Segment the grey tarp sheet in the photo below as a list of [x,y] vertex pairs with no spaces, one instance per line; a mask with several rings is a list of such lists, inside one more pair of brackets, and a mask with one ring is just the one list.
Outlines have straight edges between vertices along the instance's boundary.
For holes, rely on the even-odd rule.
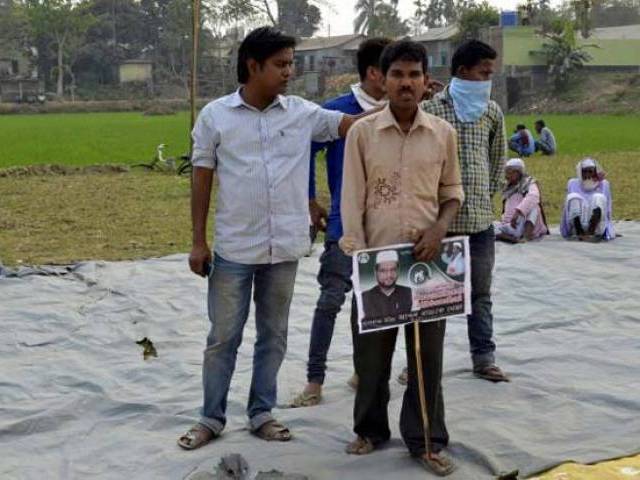
[[[393,438],[386,448],[362,458],[342,453],[351,437],[353,394],[345,383],[351,373],[351,342],[346,311],[339,317],[330,356],[325,402],[317,407],[297,410],[279,409],[274,413],[291,427],[296,439],[287,444],[265,443],[247,434],[244,412],[251,372],[253,320],[249,321],[230,392],[228,427],[222,439],[195,452],[183,452],[174,441],[196,419],[201,397],[201,357],[208,326],[205,311],[205,281],[189,273],[184,254],[146,261],[80,264],[71,269],[48,269],[0,278],[0,479],[181,479],[196,471],[211,470],[225,453],[240,452],[248,459],[254,471],[276,469],[320,479],[425,478],[425,474],[410,460],[400,440],[397,425],[402,389],[392,378],[390,411]],[[471,376],[465,318],[450,318],[447,326],[444,385],[447,416],[452,441],[450,451],[460,466],[451,479],[481,479],[517,469],[525,475],[569,459],[588,462],[640,452],[640,223],[623,223],[617,227],[624,236],[611,243],[594,245],[562,241],[556,234],[527,245],[498,245],[494,287],[495,326],[499,363],[514,378],[511,384],[493,384]],[[318,293],[315,278],[318,252],[301,262],[290,320],[289,349],[279,377],[279,401],[284,405],[304,383],[311,316]],[[141,347],[134,342],[146,336],[155,343],[160,357],[143,362]],[[404,365],[403,345],[399,340],[393,375]]]

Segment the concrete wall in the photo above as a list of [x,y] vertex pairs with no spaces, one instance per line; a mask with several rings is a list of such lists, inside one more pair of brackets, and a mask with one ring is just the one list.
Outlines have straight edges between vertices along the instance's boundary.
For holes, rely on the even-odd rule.
[[[640,39],[616,39],[591,37],[583,40],[578,34],[577,43],[584,45],[595,45],[595,47],[586,48],[593,59],[588,63],[593,66],[640,66]],[[533,27],[502,28],[504,47],[503,57],[505,65],[527,66],[545,65],[545,56],[531,54],[540,50],[544,41],[543,37],[536,35]]]

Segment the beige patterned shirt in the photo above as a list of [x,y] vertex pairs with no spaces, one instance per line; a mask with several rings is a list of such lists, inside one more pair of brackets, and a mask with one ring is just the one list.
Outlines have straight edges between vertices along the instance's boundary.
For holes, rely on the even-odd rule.
[[354,250],[415,241],[417,232],[427,228],[437,222],[440,204],[454,199],[462,203],[464,196],[458,163],[456,132],[450,124],[419,109],[409,133],[405,134],[396,121],[389,107],[382,111],[359,120],[350,130],[346,142],[341,202],[341,215],[345,232],[339,244],[348,254]]

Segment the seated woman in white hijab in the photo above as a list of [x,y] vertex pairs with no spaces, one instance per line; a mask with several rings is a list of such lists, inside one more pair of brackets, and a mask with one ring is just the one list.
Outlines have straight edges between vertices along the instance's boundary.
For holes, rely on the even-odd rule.
[[505,176],[507,183],[502,195],[503,199],[503,212],[501,220],[493,225],[496,232],[496,239],[513,243],[523,242],[537,238],[549,233],[543,209],[540,190],[535,179],[526,173],[526,169],[524,161],[520,159],[511,159],[505,165]]
[[562,236],[567,239],[574,238],[586,241],[613,240],[616,236],[612,220],[612,201],[610,184],[605,178],[605,174],[598,162],[590,158],[586,158],[577,164],[577,177],[569,180],[567,187],[567,195],[564,206],[560,228]]

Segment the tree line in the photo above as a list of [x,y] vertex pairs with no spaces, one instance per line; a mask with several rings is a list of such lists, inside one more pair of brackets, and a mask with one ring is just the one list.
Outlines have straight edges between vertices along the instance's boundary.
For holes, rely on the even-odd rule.
[[[187,89],[190,69],[192,0],[0,0],[0,54],[5,57],[15,55],[27,56],[37,67],[39,78],[45,82],[47,91],[53,91],[60,99],[80,85],[87,91],[118,84],[118,64],[131,59],[146,59],[153,63],[154,83],[175,85]],[[233,81],[233,50],[249,28],[263,24],[271,24],[296,37],[310,37],[317,33],[322,21],[321,8],[340,9],[339,2],[330,0],[202,0],[199,76],[206,87],[223,89]],[[461,39],[478,36],[482,28],[499,24],[499,11],[485,0],[414,0],[415,11],[411,19],[402,19],[398,10],[398,0],[357,0],[354,13],[354,32],[369,35],[396,37],[419,33],[430,28],[458,24]],[[521,18],[547,32],[562,32],[568,22],[586,37],[593,27],[640,23],[638,0],[567,0],[557,8],[551,8],[549,0],[525,0],[520,9]]]

